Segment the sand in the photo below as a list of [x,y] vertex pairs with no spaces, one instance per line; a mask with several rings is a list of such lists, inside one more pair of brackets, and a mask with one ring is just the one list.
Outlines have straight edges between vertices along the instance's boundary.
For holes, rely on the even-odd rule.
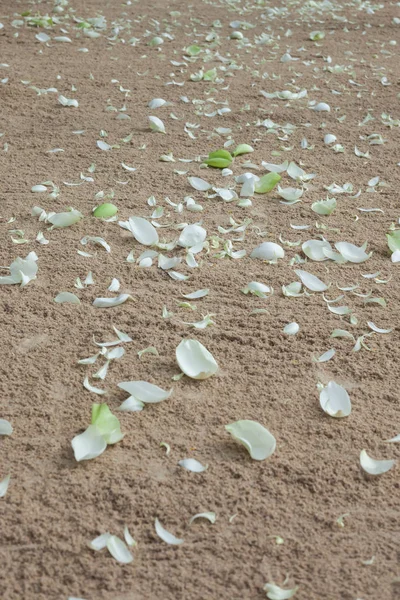
[[[266,581],[288,588],[299,585],[295,600],[394,600],[400,597],[399,544],[399,466],[379,477],[368,477],[360,470],[359,453],[364,447],[373,458],[400,458],[398,445],[383,442],[399,433],[398,375],[399,303],[398,266],[391,263],[385,235],[399,216],[398,127],[382,124],[383,111],[398,120],[398,48],[388,43],[400,39],[394,3],[368,13],[369,3],[335,2],[335,8],[314,13],[303,3],[223,2],[136,2],[71,0],[53,29],[11,25],[24,10],[51,14],[55,3],[2,0],[0,10],[0,101],[1,265],[34,251],[38,254],[39,276],[25,287],[6,285],[0,287],[1,324],[0,417],[12,422],[14,433],[0,440],[0,477],[12,474],[8,493],[1,500],[0,595],[3,600],[67,600],[68,596],[94,600],[230,600],[266,598]],[[146,269],[125,261],[132,248],[136,259],[144,250],[126,230],[91,217],[97,191],[113,189],[121,221],[133,215],[149,218],[154,210],[145,203],[152,194],[165,210],[159,237],[170,242],[178,235],[172,224],[202,222],[209,235],[235,240],[241,233],[218,234],[217,227],[252,219],[243,241],[234,242],[234,250],[247,250],[245,259],[216,258],[216,248],[198,256],[200,268],[188,268],[184,262],[175,269],[191,278],[177,283],[155,265]],[[234,142],[252,144],[255,152],[237,158],[232,169],[235,176],[247,171],[243,163],[294,161],[315,176],[299,204],[282,206],[276,193],[255,196],[245,209],[191,189],[186,176],[198,176],[221,188],[235,181],[218,170],[200,169],[201,162],[181,163],[220,148],[229,137],[215,132],[217,127],[231,128]],[[365,264],[312,262],[301,266],[333,285],[326,298],[346,294],[340,304],[352,307],[359,325],[329,312],[320,294],[285,299],[280,288],[297,279],[290,261],[302,248],[285,246],[286,257],[274,266],[248,257],[260,242],[280,239],[295,242],[325,236],[332,244],[339,240],[368,245],[373,254]],[[90,424],[91,403],[103,401],[119,416],[124,439],[95,460],[75,462],[70,440]],[[219,362],[219,374],[205,381],[171,380],[179,371],[174,355],[176,346],[187,335],[202,342]],[[132,336],[124,357],[112,362],[105,381],[89,380],[108,393],[100,397],[83,388],[83,379],[102,365],[82,366],[76,362],[98,351],[92,341],[114,340],[113,325]],[[263,463],[255,460],[225,432],[224,425],[240,419],[258,420],[277,437],[277,451]],[[116,385],[125,380],[144,380],[175,391],[168,400],[135,413],[116,412],[126,395]],[[87,544],[104,531],[122,537],[125,523],[138,543],[132,564],[120,565],[106,551],[94,552]],[[354,409],[347,419],[331,419],[320,409],[317,385],[332,380],[346,387]],[[85,216],[74,226],[52,231],[30,213],[34,205],[58,213],[72,206]],[[217,66],[221,84],[189,79],[204,63],[185,60],[183,49],[194,42],[211,51],[205,70]],[[353,184],[353,194],[335,194],[338,209],[329,217],[319,217],[310,208],[332,182]],[[93,308],[94,298],[114,295],[106,290],[115,276],[134,299],[114,309]],[[353,340],[329,337],[334,328],[348,329],[356,338],[369,331],[367,321],[394,331],[364,339],[370,350],[353,351]],[[82,35],[72,17],[90,18],[103,14],[108,25],[96,40]],[[292,102],[263,98],[259,91],[308,89],[308,97]],[[240,292],[252,280],[273,286],[274,296],[264,300]],[[297,127],[285,140],[255,124],[267,119]],[[178,306],[183,294],[203,288],[211,290],[194,311]],[[178,204],[188,195],[204,206],[203,213],[175,212],[164,197]],[[154,518],[185,542],[179,547],[168,546],[154,532]],[[235,19],[255,25],[255,29],[242,30],[251,47],[229,38]],[[51,179],[61,190],[57,198],[30,192],[32,186]],[[359,284],[358,293],[386,298],[387,308],[335,288]],[[187,472],[177,462],[190,456],[210,466],[203,474]],[[78,294],[81,305],[55,304],[53,298],[62,290]],[[109,255],[101,246],[79,244],[85,235],[101,236],[112,246]],[[199,331],[185,325],[213,312],[215,325]],[[156,115],[166,124],[166,135],[149,131],[147,116]],[[322,142],[325,133],[334,133],[346,153],[336,153]],[[40,43],[34,35],[69,36],[72,42]],[[96,283],[80,291],[73,286],[77,277],[83,280],[90,270]],[[79,100],[79,107],[64,108],[56,101],[59,93]],[[318,113],[307,107],[310,100],[330,103],[331,112]],[[205,510],[217,513],[216,524],[189,518]],[[171,35],[158,50],[147,44],[157,32]],[[291,320],[300,323],[300,333],[289,338],[281,330]],[[95,146],[103,129],[108,143],[120,146],[106,152]],[[335,358],[321,365],[311,359],[334,347]],[[386,143],[373,146],[359,136],[381,133]],[[174,104],[151,110],[146,103],[158,96]],[[208,100],[229,101],[230,114],[203,116],[225,106]],[[23,230],[27,244],[13,244],[10,229]],[[324,30],[327,37],[317,44],[308,39],[311,30]],[[377,175],[386,185],[367,193],[368,181]],[[125,109],[131,120],[120,120],[106,105]],[[271,43],[253,44],[263,31],[274,36]],[[184,129],[186,123],[198,124],[192,140]],[[379,271],[384,284],[360,275]],[[171,151],[177,162],[161,162],[158,157]],[[41,230],[49,241],[47,246],[34,241]],[[136,353],[153,345],[160,355]],[[290,224],[310,224],[309,230],[292,230]],[[337,74],[325,70],[336,65],[349,67]],[[285,174],[282,187],[299,186]],[[287,50],[298,62],[279,61]],[[372,157],[355,157],[354,145]],[[216,42],[204,40],[211,31],[220,36]],[[39,93],[34,88],[57,88],[58,92]],[[121,162],[138,169],[132,174],[121,167]],[[360,212],[359,208],[378,208],[385,212]],[[375,120],[359,126],[369,112]],[[174,315],[162,319],[163,305]],[[91,252],[91,259],[78,255],[78,250]],[[266,308],[268,313],[251,314],[255,308]],[[241,69],[228,68],[232,58]],[[161,442],[171,444],[169,457]],[[311,149],[300,147],[305,136]],[[336,522],[345,513],[343,528]]]

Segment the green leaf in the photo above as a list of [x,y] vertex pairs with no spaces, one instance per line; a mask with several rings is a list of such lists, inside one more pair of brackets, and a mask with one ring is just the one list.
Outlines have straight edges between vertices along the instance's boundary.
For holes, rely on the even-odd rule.
[[232,161],[227,159],[221,158],[211,158],[213,159],[208,159],[204,161],[208,166],[216,168],[223,169],[227,167],[231,164]]
[[400,250],[400,230],[396,230],[396,231],[386,235],[389,248],[392,252],[395,252],[396,250]]
[[198,55],[201,51],[203,49],[197,45],[192,45],[186,48],[186,54],[190,56],[194,56]]
[[259,194],[263,194],[272,191],[277,184],[278,184],[281,179],[281,177],[278,173],[274,172],[270,172],[262,177],[260,179],[255,185],[255,192]]
[[235,150],[234,149],[233,156],[235,157],[243,154],[252,153],[254,150],[250,145],[246,144],[239,144]]
[[204,81],[213,81],[215,80],[217,75],[217,71],[216,68],[214,68],[204,73],[203,78]]
[[118,211],[118,209],[114,204],[110,203],[104,203],[100,205],[93,211],[93,215],[97,218],[109,218],[114,216]]
[[218,158],[223,158],[231,161],[234,159],[233,158],[229,151],[228,151],[224,149],[222,149],[209,153],[208,159]]
[[96,426],[99,431],[104,438],[107,444],[114,444],[123,438],[120,427],[120,423],[117,417],[112,414],[107,404],[92,404],[92,417],[91,424]]

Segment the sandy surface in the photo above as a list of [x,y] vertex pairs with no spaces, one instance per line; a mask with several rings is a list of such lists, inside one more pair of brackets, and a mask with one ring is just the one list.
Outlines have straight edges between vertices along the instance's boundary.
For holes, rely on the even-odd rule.
[[[399,337],[398,266],[391,263],[385,234],[399,217],[399,128],[382,123],[381,113],[400,118],[398,48],[388,41],[400,41],[394,3],[374,12],[369,3],[334,2],[336,9],[311,10],[312,3],[231,2],[164,2],[124,4],[116,0],[71,0],[53,29],[11,26],[23,11],[52,13],[54,3],[2,0],[0,10],[0,113],[1,265],[34,250],[39,258],[38,278],[25,287],[1,285],[0,417],[12,422],[14,433],[0,440],[0,477],[12,474],[8,493],[1,499],[0,594],[3,600],[66,600],[70,595],[89,600],[231,600],[264,598],[266,581],[290,588],[299,585],[295,600],[394,600],[400,597],[399,544],[399,466],[376,478],[364,476],[358,458],[364,447],[373,458],[399,458],[399,446],[383,442],[400,432],[398,393]],[[222,247],[198,254],[200,268],[189,268],[184,261],[175,269],[191,277],[178,283],[155,265],[147,269],[125,261],[133,248],[136,260],[145,249],[115,223],[107,223],[91,217],[97,191],[113,189],[121,221],[133,215],[150,218],[154,209],[145,202],[153,194],[165,211],[159,237],[170,242],[178,236],[174,224],[202,221],[209,236],[235,240],[241,233],[218,233],[218,228],[251,218],[243,241],[233,241],[234,250],[247,250],[245,259],[216,258]],[[278,241],[320,239],[365,243],[373,254],[365,264],[308,261],[303,267],[333,285],[326,298],[346,294],[340,304],[349,306],[358,317],[357,326],[329,311],[320,294],[285,299],[280,287],[297,279],[291,261],[302,246],[285,246],[286,257],[274,266],[248,257],[261,241]],[[219,187],[234,185],[234,177],[250,170],[241,166],[249,159],[264,174],[261,161],[280,163],[288,158],[315,175],[299,204],[284,206],[275,192],[255,196],[247,209],[191,189],[186,176],[199,176]],[[120,419],[125,438],[93,461],[75,462],[70,440],[89,425],[92,402],[105,401]],[[202,342],[219,362],[219,374],[205,381],[170,381],[179,371],[174,355],[176,346],[187,335]],[[108,392],[99,397],[83,388],[83,381],[104,363],[84,367],[76,362],[97,352],[92,340],[114,340],[113,325],[133,337],[123,358],[112,362],[105,381],[90,381]],[[226,423],[249,418],[265,425],[277,438],[277,451],[264,462],[257,462],[223,430]],[[127,395],[116,387],[125,380],[144,380],[175,391],[168,400],[135,413],[115,412]],[[232,176],[224,178],[219,170],[200,169],[201,162],[179,163],[178,158],[195,159],[223,146],[228,139],[253,145],[255,153],[235,159]],[[119,565],[106,551],[94,552],[87,544],[106,530],[122,537],[125,523],[138,543],[131,565]],[[346,387],[354,408],[348,419],[332,419],[321,411],[316,384],[333,380]],[[50,231],[30,213],[34,205],[59,213],[71,206],[83,212],[84,218],[72,227]],[[333,182],[353,184],[353,194],[335,194],[338,209],[329,217],[319,217],[310,208]],[[96,297],[117,295],[106,291],[114,276],[136,300],[108,310],[91,306]],[[354,353],[352,339],[328,337],[335,328],[348,329],[356,338],[368,332],[368,320],[393,333],[366,338],[367,349]],[[108,25],[96,40],[82,35],[72,17],[88,18],[104,14]],[[260,91],[308,89],[308,97],[290,102],[262,97]],[[272,285],[275,294],[266,301],[240,292],[252,280]],[[180,307],[181,295],[204,287],[211,290],[194,311]],[[175,212],[164,197],[178,203],[190,195],[203,205],[203,213]],[[154,532],[154,518],[185,542],[180,548],[166,545]],[[189,80],[202,67],[204,55],[210,59],[205,69],[218,67],[218,83]],[[57,198],[30,192],[32,186],[51,179],[61,190]],[[358,293],[386,298],[386,308],[335,288],[359,284]],[[191,473],[177,464],[190,456],[210,466],[203,474]],[[257,125],[266,119],[296,127],[288,137]],[[234,19],[256,26],[243,32],[250,45],[230,38]],[[79,244],[84,235],[101,236],[112,246],[110,255],[99,246]],[[53,298],[62,290],[77,293],[82,304],[55,304]],[[197,321],[212,312],[216,324],[204,330],[191,329],[183,322]],[[149,131],[147,116],[156,115],[165,122],[166,135]],[[68,35],[73,42],[39,43],[35,34]],[[325,133],[333,133],[346,152],[336,153],[322,142]],[[188,524],[195,512],[215,511],[215,525],[203,520]],[[198,42],[204,52],[191,64],[183,49]],[[107,143],[120,146],[106,152],[95,147],[101,130],[108,132]],[[90,270],[96,283],[80,291],[73,287],[77,276],[83,280]],[[79,107],[63,108],[56,99],[59,93],[79,100]],[[290,338],[281,331],[289,321],[298,321],[301,332]],[[330,103],[331,112],[318,113],[308,107],[310,100]],[[9,230],[22,229],[29,244],[13,244]],[[147,44],[157,33],[171,35],[158,50]],[[311,359],[334,347],[335,358],[319,365]],[[174,104],[151,110],[146,104],[158,96]],[[325,30],[326,38],[317,44],[309,40],[310,30]],[[368,181],[377,175],[386,185],[367,193]],[[370,146],[364,136],[381,133],[386,143]],[[360,276],[378,271],[386,284]],[[232,110],[224,115],[204,116],[226,105]],[[160,356],[136,353],[149,346],[156,347]],[[158,157],[172,151],[177,162],[161,162]],[[39,230],[50,240],[47,246],[34,241]],[[263,31],[272,37],[265,44],[254,44]],[[282,187],[301,186],[284,174]],[[354,156],[354,146],[370,154],[370,159]],[[196,124],[193,140],[184,129],[186,123]],[[286,51],[300,61],[280,62]],[[346,68],[337,74],[326,69],[337,64]],[[123,170],[121,161],[138,169],[133,173]],[[218,135],[218,127],[231,128],[232,134]],[[307,230],[292,230],[290,224],[312,226]],[[127,109],[123,113],[107,110],[107,105]],[[383,212],[360,212],[359,208],[380,208]],[[174,316],[161,318],[164,304]],[[269,313],[251,314],[255,308],[267,308]],[[92,253],[91,259],[77,254],[79,249]],[[171,444],[169,457],[159,443]],[[360,127],[369,112],[375,119]],[[345,513],[344,528],[336,520]],[[305,136],[310,149],[300,147]],[[81,173],[95,181],[80,180]]]

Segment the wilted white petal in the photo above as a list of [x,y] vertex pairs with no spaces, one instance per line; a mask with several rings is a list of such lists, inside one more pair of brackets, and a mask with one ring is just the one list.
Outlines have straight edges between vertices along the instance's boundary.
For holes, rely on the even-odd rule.
[[183,372],[188,376],[195,379],[205,379],[215,374],[218,369],[218,365],[211,353],[199,342],[197,340],[187,339],[181,341],[181,342],[176,349],[176,356],[177,362],[182,372]]
[[188,470],[196,473],[200,473],[205,471],[208,467],[208,465],[205,466],[195,459],[191,458],[187,458],[189,459],[184,459],[178,462],[178,464]]
[[362,450],[360,454],[360,465],[364,471],[371,475],[379,475],[384,473],[388,471],[395,465],[396,461],[394,460],[377,460],[370,457],[365,450]]
[[155,520],[155,529],[157,534],[162,540],[168,544],[173,545],[179,545],[183,543],[185,541],[182,539],[176,538],[175,536],[166,530],[164,528],[159,521],[157,517]]
[[344,388],[333,381],[330,381],[326,387],[324,387],[320,393],[320,405],[324,412],[333,417],[340,418],[349,416],[351,412],[351,402],[348,393]]
[[124,390],[143,403],[157,403],[167,399],[171,396],[173,389],[166,391],[156,385],[143,381],[130,381],[128,382],[122,382],[118,384],[118,387]]
[[276,439],[266,428],[259,423],[251,420],[240,420],[225,426],[225,429],[237,440],[244,445],[254,460],[264,460],[274,453],[276,446]]
[[138,412],[144,409],[145,404],[133,396],[131,396],[125,400],[118,408],[117,410],[124,412]]
[[83,433],[78,435],[73,438],[71,444],[74,451],[74,456],[77,461],[88,460],[93,459],[100,455],[105,451],[107,444],[103,436],[95,425],[90,425]]

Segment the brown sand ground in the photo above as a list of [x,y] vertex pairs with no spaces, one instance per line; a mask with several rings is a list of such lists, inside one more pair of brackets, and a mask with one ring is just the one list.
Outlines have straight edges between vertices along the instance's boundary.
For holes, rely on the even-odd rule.
[[[121,2],[117,0],[71,0],[59,25],[47,30],[10,25],[24,10],[52,13],[54,2],[0,1],[0,78],[0,111],[1,265],[35,250],[39,257],[39,276],[25,288],[1,286],[1,417],[12,421],[14,435],[1,439],[1,477],[12,474],[8,495],[1,499],[0,594],[3,600],[62,600],[74,595],[89,600],[231,600],[264,598],[263,585],[268,581],[300,585],[295,600],[393,600],[400,597],[399,544],[399,467],[377,478],[366,478],[359,468],[359,452],[363,447],[375,458],[400,458],[398,445],[383,442],[400,431],[398,396],[399,342],[398,268],[391,263],[384,233],[399,216],[399,129],[382,124],[381,112],[400,118],[398,50],[399,36],[398,7],[389,2],[371,14],[370,3],[335,2],[335,8],[312,12],[307,2],[244,2]],[[152,215],[146,199],[153,194],[166,210],[163,223],[197,222],[199,215],[185,210],[179,215],[164,202],[165,195],[177,203],[190,194],[204,205],[203,223],[209,235],[218,235],[217,226],[229,227],[229,217],[250,219],[268,235],[262,239],[252,227],[234,248],[249,251],[243,260],[220,259],[204,254],[201,268],[179,267],[190,279],[179,284],[158,268],[142,269],[124,260],[133,247],[136,259],[144,249],[115,223],[105,223],[90,216],[97,191],[114,189],[120,218]],[[201,383],[185,378],[175,383],[172,398],[137,413],[118,413],[126,437],[96,460],[76,463],[69,442],[90,422],[90,408],[99,398],[82,387],[84,375],[95,371],[76,362],[96,351],[91,338],[113,340],[112,324],[133,337],[125,356],[112,364],[103,386],[109,393],[103,398],[114,412],[126,395],[115,386],[122,380],[146,380],[166,388],[179,370],[174,357],[175,347],[187,334],[205,344],[221,365],[218,375]],[[246,171],[240,164],[292,160],[317,176],[299,204],[284,207],[275,194],[254,197],[249,209],[195,192],[176,168],[220,186],[234,182],[216,170],[199,170],[200,163],[159,162],[160,155],[173,151],[175,158],[196,158],[222,146],[228,137],[214,133],[217,127],[231,127],[234,142],[252,144],[256,151],[235,161],[234,176]],[[386,309],[347,292],[343,301],[358,314],[358,326],[330,312],[319,294],[290,300],[282,295],[281,286],[297,279],[289,262],[301,248],[287,246],[285,259],[275,266],[248,258],[251,250],[262,241],[317,239],[322,232],[330,241],[368,242],[373,254],[366,264],[307,263],[308,271],[343,286],[360,283],[359,291],[387,299]],[[225,424],[244,417],[262,422],[277,438],[277,452],[265,462],[257,462],[223,430]],[[121,536],[125,523],[139,544],[132,565],[119,565],[107,552],[93,553],[87,543],[105,530]],[[348,419],[331,419],[320,410],[316,385],[333,379],[347,388],[354,408]],[[86,216],[79,224],[51,232],[30,213],[34,205],[58,212],[72,205]],[[194,42],[211,50],[207,68],[217,66],[224,83],[192,82],[189,77],[203,65],[185,60],[183,49]],[[338,207],[331,217],[319,217],[310,210],[311,203],[326,196],[325,184],[351,182],[362,196],[337,195]],[[368,331],[367,321],[395,329],[388,335],[375,335],[367,341],[372,351],[353,352],[351,339],[328,339],[334,328],[350,329],[356,337]],[[136,301],[109,310],[92,307],[94,297],[110,295],[106,290],[114,276]],[[97,40],[82,36],[71,17],[94,17],[104,14],[108,27]],[[264,99],[258,92],[295,89],[292,84],[308,89],[308,98],[290,102]],[[111,254],[91,245],[92,259],[77,255],[83,235],[102,235],[112,247]],[[177,306],[180,294],[206,287],[211,291],[194,312]],[[266,301],[239,292],[252,279],[272,285],[276,293]],[[265,118],[297,126],[285,141],[255,123]],[[154,518],[186,542],[180,547],[168,546],[155,535]],[[229,38],[233,20],[246,21],[257,27],[244,32],[252,47]],[[31,186],[50,179],[60,187],[59,198],[30,193]],[[79,108],[62,108],[55,93],[39,94],[32,87],[51,88],[79,101]],[[199,332],[182,323],[214,312],[216,325]],[[210,465],[204,474],[190,473],[176,464],[188,456]],[[54,304],[53,299],[59,291],[77,292],[82,305]],[[34,38],[39,31],[71,37],[72,43],[41,43]],[[154,114],[165,120],[167,135],[150,133],[146,116]],[[347,152],[337,154],[322,143],[325,132],[334,133]],[[216,511],[216,524],[199,521],[188,527],[190,516],[202,511]],[[108,131],[107,142],[121,146],[105,153],[95,147],[101,129]],[[92,271],[96,284],[81,291],[74,289],[75,279]],[[91,164],[97,163],[93,181],[72,188],[62,182],[78,182]],[[157,31],[173,35],[159,50],[147,45]],[[202,115],[222,107],[206,100],[229,101],[230,114],[212,117]],[[18,246],[11,242],[10,229],[22,229],[30,243]],[[307,108],[310,100],[329,102],[331,113],[317,113]],[[311,360],[332,346],[337,354],[329,363],[317,364]],[[297,337],[286,337],[281,329],[293,319],[302,327]],[[367,194],[368,179],[377,175],[389,185]],[[175,104],[151,111],[146,103],[159,96]],[[381,133],[387,143],[371,146],[359,136]],[[106,104],[125,108],[131,120],[117,120]],[[309,40],[309,32],[319,28],[328,33],[318,46]],[[391,282],[381,285],[360,275],[376,271]],[[272,43],[255,45],[253,40],[264,31],[273,35]],[[183,129],[186,122],[200,124],[192,140]],[[155,345],[160,355],[137,356],[138,350]],[[354,146],[370,151],[371,159],[355,157]],[[43,246],[34,241],[40,229],[51,242]],[[308,231],[294,231],[289,223],[313,225]],[[160,236],[171,241],[177,233],[170,226]],[[361,213],[357,207],[378,207],[385,212]],[[168,321],[161,316],[164,304],[175,314]],[[326,66],[347,66],[343,73],[329,73]],[[218,33],[220,43],[204,41],[211,31]],[[299,62],[279,62],[286,50]],[[250,315],[253,308],[268,307],[269,314]],[[122,170],[121,161],[138,168],[134,174]],[[335,522],[342,513],[349,513],[343,529]],[[159,445],[163,440],[172,446],[169,458]],[[376,119],[359,126],[369,111]],[[313,148],[301,149],[303,136]],[[327,293],[331,299],[341,293],[334,288]],[[233,58],[241,70],[227,68]],[[331,229],[316,229],[316,220]],[[286,11],[270,13],[272,5]],[[132,132],[131,143],[120,141]],[[384,75],[392,85],[381,85]],[[294,185],[286,175],[284,186]]]

